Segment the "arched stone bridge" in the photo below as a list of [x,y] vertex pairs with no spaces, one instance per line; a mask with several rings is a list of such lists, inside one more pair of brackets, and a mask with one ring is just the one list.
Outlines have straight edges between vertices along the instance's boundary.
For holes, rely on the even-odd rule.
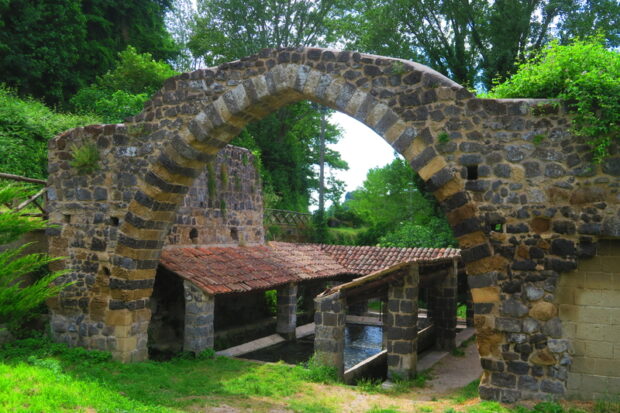
[[[564,313],[558,288],[563,272],[575,271],[578,259],[597,255],[598,239],[620,237],[619,198],[620,159],[617,155],[600,166],[591,166],[588,146],[570,134],[570,119],[560,105],[546,101],[477,99],[463,87],[423,65],[397,59],[316,48],[265,49],[258,54],[240,60],[170,78],[139,114],[123,124],[90,126],[66,131],[49,143],[50,218],[59,227],[49,230],[52,255],[69,257],[63,262],[75,284],[51,303],[53,336],[59,341],[112,352],[118,360],[135,361],[147,359],[148,303],[162,246],[177,209],[194,180],[221,149],[247,125],[292,102],[307,99],[346,113],[373,129],[405,157],[443,207],[461,248],[475,305],[475,323],[484,375],[480,386],[481,397],[507,401],[563,395],[582,374],[571,371],[571,346],[581,325]],[[96,143],[102,156],[99,171],[85,177],[69,166],[72,144]],[[619,289],[618,270],[610,270],[608,290]],[[619,363],[620,351],[617,347],[611,362]]]

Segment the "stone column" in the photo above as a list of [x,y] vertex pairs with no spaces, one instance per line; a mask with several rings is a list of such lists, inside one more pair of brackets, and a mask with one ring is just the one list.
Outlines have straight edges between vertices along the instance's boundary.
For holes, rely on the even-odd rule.
[[456,330],[457,283],[457,262],[453,261],[445,278],[437,285],[432,288],[431,293],[434,297],[432,301],[433,305],[432,314],[436,339],[435,344],[436,348],[443,350],[451,350],[455,348]]
[[345,335],[346,311],[346,300],[338,293],[325,297],[319,297],[315,298],[315,339],[314,348],[316,360],[321,364],[336,367],[339,378],[344,378],[344,357]]
[[388,288],[388,303],[387,315],[384,328],[387,338],[387,354],[388,370],[387,375],[389,379],[408,379],[416,375],[417,355],[417,322],[419,270],[417,264],[411,264],[401,280],[391,283]]
[[276,332],[288,340],[295,340],[296,338],[295,332],[296,326],[297,296],[297,283],[291,283],[277,289],[277,319]]
[[184,350],[188,352],[199,353],[208,348],[213,348],[214,340],[214,296],[206,294],[201,290],[189,281],[185,280],[184,283],[185,307]]

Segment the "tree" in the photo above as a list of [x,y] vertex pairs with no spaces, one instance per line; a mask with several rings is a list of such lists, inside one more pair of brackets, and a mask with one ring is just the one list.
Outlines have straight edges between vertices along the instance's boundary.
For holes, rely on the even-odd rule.
[[[592,34],[602,31],[612,46],[618,44],[618,25],[614,26],[618,18],[618,6],[610,0],[496,0],[492,2],[480,0],[383,0],[379,2],[360,0],[355,5],[357,13],[348,16],[343,26],[345,38],[349,39],[349,46],[367,51],[414,60],[425,63],[461,84],[473,87],[480,84],[487,89],[491,88],[495,80],[504,80],[515,71],[517,62],[523,61],[542,48],[555,35],[559,34],[566,38],[578,35]],[[598,18],[595,11],[605,10],[604,17]]]
[[[56,282],[65,272],[48,272],[42,269],[50,263],[60,258],[51,258],[45,254],[24,254],[24,250],[31,244],[27,244],[20,247],[9,247],[0,252],[0,324],[5,326],[12,330],[18,329],[22,323],[32,315],[32,311],[47,299],[58,294],[67,284]],[[0,245],[10,243],[17,240],[22,235],[31,231],[46,228],[46,222],[39,220],[35,220],[20,213],[9,210],[0,213]],[[27,188],[18,186],[2,185],[0,189],[0,205],[6,205],[28,194]],[[37,280],[29,285],[25,284],[25,276],[32,273],[42,271],[43,275]]]
[[195,57],[188,45],[192,35],[193,27],[197,14],[196,3],[192,0],[174,0],[172,6],[168,11],[165,19],[166,27],[179,49],[179,53],[175,58],[170,61],[173,67],[178,71],[185,72],[195,70],[201,66],[203,62],[200,57]]
[[[198,12],[194,25],[194,31],[188,44],[194,55],[202,58],[209,66],[237,59],[257,52],[264,47],[323,45],[335,38],[334,20],[342,11],[340,0],[328,0],[317,2],[309,0],[295,0],[291,1],[275,0],[264,1],[260,0],[240,1],[204,0],[198,2]],[[283,108],[262,120],[247,127],[246,133],[232,143],[246,146],[251,141],[262,155],[264,187],[273,192],[275,202],[270,206],[278,208],[308,211],[311,190],[318,188],[318,181],[313,166],[319,162],[320,117],[317,110],[311,107],[308,102],[300,102]],[[333,169],[347,169],[346,165],[335,151],[326,150],[326,165]],[[339,138],[339,132],[334,126],[328,124],[326,130],[326,143],[333,143]],[[327,188],[326,197],[337,188],[341,188],[338,182],[328,178],[333,185]]]
[[369,225],[370,229],[362,238],[362,242],[369,244],[374,244],[378,243],[383,246],[416,247],[443,247],[455,244],[451,231],[443,214],[432,196],[424,192],[424,186],[422,181],[402,158],[396,158],[392,163],[380,168],[374,168],[369,171],[362,187],[354,192],[347,204],[351,211]]
[[0,79],[8,85],[16,89],[21,96],[31,96],[44,100],[47,104],[64,105],[78,89],[94,81],[96,76],[111,69],[117,54],[131,44],[140,52],[151,52],[156,59],[172,58],[176,52],[174,43],[165,29],[163,21],[164,14],[169,6],[169,0],[138,0],[132,1],[110,0],[78,0],[54,1],[35,0],[31,1],[5,0],[0,3]]
[[149,99],[151,95],[161,88],[165,80],[177,74],[167,63],[155,61],[149,53],[138,54],[135,48],[129,46],[126,50],[118,54],[118,60],[114,69],[97,78],[93,84],[80,90],[70,101],[76,110],[83,113],[92,113],[102,118],[104,122],[111,123],[122,122],[124,118],[135,114],[141,111],[145,102]]

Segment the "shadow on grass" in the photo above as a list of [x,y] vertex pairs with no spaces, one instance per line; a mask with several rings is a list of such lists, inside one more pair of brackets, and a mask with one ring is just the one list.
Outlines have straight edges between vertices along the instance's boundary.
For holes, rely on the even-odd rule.
[[[9,344],[0,351],[0,358],[3,375],[0,387],[18,389],[9,401],[0,399],[0,406],[32,406],[35,401],[38,407],[31,411],[53,411],[91,406],[99,411],[165,411],[165,407],[171,411],[204,401],[205,397],[213,396],[241,398],[261,396],[279,399],[298,393],[308,373],[306,369],[279,364],[259,364],[221,357],[213,358],[179,358],[164,362],[147,362],[124,364],[111,360],[109,353],[73,348],[44,339],[26,339]],[[30,375],[37,383],[35,392],[29,380],[23,380]]]

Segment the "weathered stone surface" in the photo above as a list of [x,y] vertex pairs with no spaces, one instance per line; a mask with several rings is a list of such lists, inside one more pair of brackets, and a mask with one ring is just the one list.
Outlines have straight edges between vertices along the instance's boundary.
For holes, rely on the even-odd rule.
[[547,348],[543,348],[545,349],[535,351],[530,358],[531,362],[537,365],[544,366],[550,366],[555,364],[557,360],[550,352]]
[[557,312],[556,306],[550,302],[540,301],[533,305],[529,312],[529,316],[537,320],[543,321],[547,321],[556,316]]

